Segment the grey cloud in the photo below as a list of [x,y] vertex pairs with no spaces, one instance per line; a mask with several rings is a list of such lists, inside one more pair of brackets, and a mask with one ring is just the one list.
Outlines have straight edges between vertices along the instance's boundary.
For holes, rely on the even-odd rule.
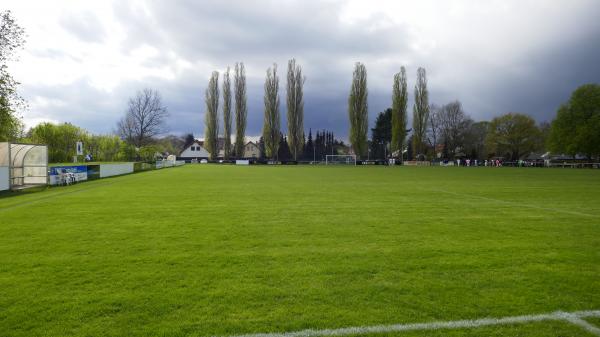
[[[248,73],[248,135],[259,135],[262,125],[262,106],[264,71],[274,62],[278,62],[281,84],[280,94],[284,104],[285,70],[288,59],[295,57],[303,67],[307,80],[305,87],[305,128],[330,129],[344,139],[348,129],[346,103],[354,62],[363,61],[369,73],[369,119],[372,125],[377,113],[391,105],[392,76],[403,64],[407,66],[410,95],[409,117],[412,110],[412,92],[418,65],[427,68],[431,103],[443,104],[456,99],[462,101],[466,111],[476,120],[490,119],[497,115],[512,111],[528,113],[540,121],[552,119],[557,108],[579,84],[600,81],[600,45],[594,42],[600,34],[600,24],[593,14],[599,6],[592,3],[587,10],[563,25],[565,30],[542,41],[525,41],[523,37],[515,36],[513,41],[493,41],[493,45],[501,46],[497,55],[482,57],[485,46],[457,40],[434,49],[429,53],[412,48],[416,38],[407,25],[376,25],[387,18],[380,16],[373,16],[351,24],[342,23],[337,19],[343,2],[265,2],[194,1],[186,0],[175,2],[160,1],[144,3],[148,10],[141,10],[130,2],[117,2],[114,6],[114,14],[127,36],[121,47],[123,53],[129,53],[142,45],[150,45],[159,50],[159,54],[145,61],[145,65],[159,68],[180,59],[196,64],[210,64],[220,72],[237,61],[245,61]],[[27,87],[30,95],[46,95],[59,98],[70,104],[66,111],[48,110],[49,114],[99,132],[110,131],[124,110],[127,98],[143,87],[152,87],[160,90],[171,113],[169,128],[175,134],[192,132],[199,136],[203,134],[204,106],[203,95],[210,71],[197,69],[188,71],[172,80],[145,78],[122,83],[109,94],[94,89],[82,81],[66,87],[51,88]],[[86,26],[73,17],[64,24],[65,28],[85,39],[97,42],[96,24]],[[285,107],[282,103],[282,125],[285,126]],[[522,50],[514,50],[512,42],[516,45],[527,46]],[[531,29],[544,30],[538,21]]]
[[542,49],[526,53],[509,68],[499,69],[493,68],[489,69],[481,68],[485,75],[472,83],[461,83],[456,86],[449,86],[438,92],[432,92],[433,100],[439,103],[443,103],[454,99],[459,99],[464,103],[466,111],[476,119],[490,119],[498,115],[508,112],[519,112],[528,114],[540,121],[551,121],[554,117],[558,107],[569,99],[570,95],[578,86],[588,83],[598,83],[600,79],[600,65],[597,61],[600,57],[600,45],[590,42],[600,35],[599,28],[581,34],[577,39],[558,39],[555,45],[547,46]]
[[268,60],[303,55],[307,56],[327,54],[331,59],[350,54],[355,57],[370,55],[374,52],[383,53],[406,48],[406,31],[395,28],[368,30],[369,22],[353,25],[340,24],[337,19],[339,4],[333,3],[289,2],[285,4],[266,2],[239,2],[234,5],[230,2],[216,1],[179,1],[176,7],[167,2],[151,2],[151,15],[135,10],[132,4],[124,2],[118,4],[115,11],[122,20],[123,27],[128,30],[128,38],[124,45],[130,48],[143,43],[156,46],[160,49],[169,48],[185,59],[192,60],[214,58],[230,63],[240,59],[249,61],[258,60],[268,66]]
[[96,15],[90,12],[85,12],[78,14],[65,14],[60,19],[60,23],[66,31],[85,42],[95,42],[100,43],[104,41],[106,34],[103,26]]
[[67,59],[76,62],[82,62],[81,58],[69,54],[62,50],[55,48],[51,48],[47,49],[34,49],[30,53],[36,57],[43,58],[48,58],[58,60],[63,59]]

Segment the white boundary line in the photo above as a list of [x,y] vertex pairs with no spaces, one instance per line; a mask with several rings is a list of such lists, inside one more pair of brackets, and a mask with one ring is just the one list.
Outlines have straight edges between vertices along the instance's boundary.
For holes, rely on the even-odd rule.
[[532,315],[515,316],[498,318],[487,318],[472,320],[444,321],[425,323],[415,323],[386,325],[364,326],[317,330],[311,329],[292,332],[270,333],[257,333],[229,336],[230,337],[320,337],[354,335],[362,335],[366,334],[398,332],[421,330],[431,330],[465,328],[473,328],[485,326],[517,324],[522,324],[531,322],[548,321],[565,321],[578,326],[593,334],[600,336],[600,328],[593,325],[582,319],[586,317],[600,317],[600,310],[591,310],[587,311],[565,312],[559,311],[551,313]]
[[440,192],[467,198],[478,199],[504,204],[520,207],[530,208],[535,209],[548,211],[562,213],[573,215],[591,217],[600,217],[599,215],[592,214],[575,211],[566,210],[562,209],[545,207],[504,200],[492,198],[487,197],[454,192],[438,189],[434,190],[426,190],[432,192]]

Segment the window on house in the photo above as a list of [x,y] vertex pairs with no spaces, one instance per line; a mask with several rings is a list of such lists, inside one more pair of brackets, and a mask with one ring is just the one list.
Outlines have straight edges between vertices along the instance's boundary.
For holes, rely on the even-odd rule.
[[195,151],[195,146],[191,146],[191,151]]

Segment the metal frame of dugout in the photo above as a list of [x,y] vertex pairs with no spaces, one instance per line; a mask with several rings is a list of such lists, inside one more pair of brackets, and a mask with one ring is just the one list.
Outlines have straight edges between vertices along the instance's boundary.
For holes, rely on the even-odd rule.
[[0,190],[18,190],[41,185],[47,185],[48,181],[48,149],[46,145],[0,142]]

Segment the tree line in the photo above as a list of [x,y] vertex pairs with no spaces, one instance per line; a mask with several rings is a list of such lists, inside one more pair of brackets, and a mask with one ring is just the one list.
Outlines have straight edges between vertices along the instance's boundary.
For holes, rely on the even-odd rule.
[[[83,142],[84,148],[84,156],[90,154],[92,160],[105,162],[118,161],[153,161],[166,154],[178,154],[181,148],[194,141],[193,135],[189,134],[181,137],[170,135],[143,140],[144,145],[138,148],[131,143],[114,134],[99,135],[93,134],[82,128],[69,123],[57,124],[44,122],[28,130],[18,141],[22,142],[48,145],[48,158],[50,162],[72,162],[76,152],[75,144],[79,141]],[[84,157],[80,156],[77,160],[82,161]]]
[[461,102],[457,100],[440,106],[430,104],[425,68],[418,68],[414,96],[412,128],[407,130],[407,89],[406,72],[404,67],[393,77],[392,94],[392,107],[378,114],[369,141],[365,126],[368,125],[367,77],[365,65],[356,62],[348,103],[350,126],[350,139],[353,151],[360,158],[384,159],[392,157],[401,159],[428,160],[452,160],[457,158],[486,159],[499,157],[508,160],[519,160],[536,151],[542,153],[548,151],[559,154],[583,155],[590,159],[600,159],[600,84],[585,84],[576,89],[567,103],[560,106],[556,117],[551,123],[543,122],[539,124],[527,114],[510,112],[494,118],[490,121],[475,121],[463,110]]

